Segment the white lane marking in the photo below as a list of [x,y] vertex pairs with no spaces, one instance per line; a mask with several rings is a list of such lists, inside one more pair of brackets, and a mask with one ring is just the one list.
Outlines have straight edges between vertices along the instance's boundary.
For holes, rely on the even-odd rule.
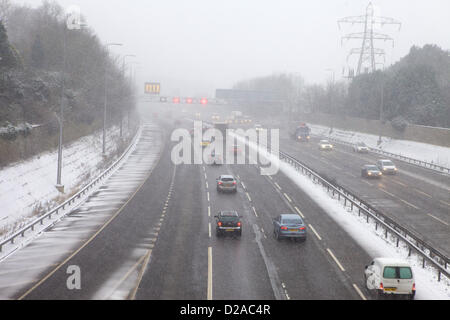
[[210,202],[210,194],[211,193],[207,192],[207,201]]
[[394,179],[390,180],[394,183],[395,183],[404,187],[407,187],[407,185],[401,182]]
[[413,189],[418,193],[430,198],[434,198],[432,196],[422,191],[415,188]]
[[212,207],[208,206],[208,217],[212,216],[211,215],[211,208]]
[[284,194],[284,195],[289,202],[292,203],[292,201],[290,197],[285,193]]
[[310,223],[309,226],[310,228],[319,240],[323,240],[322,239],[315,229],[313,227]]
[[275,183],[274,183],[276,187],[280,190],[282,190],[282,189],[276,181]]
[[440,202],[448,206],[450,206],[450,203],[446,202],[447,201],[440,200]]
[[327,249],[328,253],[329,253],[335,262],[341,270],[341,271],[345,272],[345,270],[341,264],[338,260],[334,255],[332,251],[328,248]]
[[385,193],[388,194],[393,197],[401,201],[409,206],[410,206],[416,209],[416,210],[420,210],[421,209],[416,206],[391,193],[387,191],[380,187],[379,190],[380,190]]
[[355,289],[362,299],[363,300],[367,300],[367,299],[361,291],[356,284],[353,284],[354,289]]
[[305,218],[301,211],[300,211],[298,207],[294,206],[296,207],[294,207],[298,214],[304,219]]
[[212,300],[212,247],[208,247],[208,270],[207,289],[207,300]]
[[209,238],[211,238],[211,223],[209,223]]
[[246,189],[246,187],[242,181],[241,180],[241,184],[244,189]]
[[270,180],[274,180],[273,179],[270,175],[268,176],[267,176]]
[[371,186],[375,186],[373,184],[365,180],[362,181]]
[[252,207],[254,213],[257,218],[258,216],[258,215],[256,211],[255,207]]
[[429,216],[444,224],[448,226],[449,224],[437,217],[435,217],[435,216],[428,213]]
[[246,192],[246,195],[249,201],[252,202],[252,200],[248,192]]
[[208,182],[206,182],[206,189],[210,188],[209,187]]

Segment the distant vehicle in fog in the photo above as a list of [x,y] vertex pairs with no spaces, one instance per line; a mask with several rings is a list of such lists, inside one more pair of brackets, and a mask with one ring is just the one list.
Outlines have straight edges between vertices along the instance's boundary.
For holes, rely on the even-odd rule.
[[364,165],[361,170],[361,176],[365,178],[381,178],[382,174],[382,173],[378,168],[377,166],[373,165]]
[[166,103],[167,101],[167,97],[160,97],[160,102]]
[[368,153],[369,151],[369,147],[363,142],[359,142],[353,146],[353,151],[359,153]]
[[320,140],[319,145],[318,143],[319,150],[324,151],[329,151],[333,150],[333,145],[327,140]]
[[398,170],[395,165],[391,160],[387,160],[381,159],[377,161],[377,166],[383,173],[384,174],[391,174],[395,175],[396,174]]
[[311,131],[309,127],[305,123],[301,123],[298,125],[291,126],[290,130],[290,134],[293,139],[297,141],[305,142],[309,142],[310,140],[310,135]]

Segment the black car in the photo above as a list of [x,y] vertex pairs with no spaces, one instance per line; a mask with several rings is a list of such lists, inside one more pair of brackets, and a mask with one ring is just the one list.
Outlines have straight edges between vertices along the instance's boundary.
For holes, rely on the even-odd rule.
[[242,225],[241,218],[236,211],[222,211],[217,215],[215,216],[216,220],[216,234],[219,238],[219,236],[227,235],[227,234],[236,236],[241,237],[242,233]]
[[377,166],[373,165],[364,165],[361,170],[361,176],[367,178],[381,178],[382,174],[382,173],[378,168]]

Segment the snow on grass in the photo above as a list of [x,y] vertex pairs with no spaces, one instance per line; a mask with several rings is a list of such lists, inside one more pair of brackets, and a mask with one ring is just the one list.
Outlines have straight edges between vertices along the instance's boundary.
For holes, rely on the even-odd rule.
[[382,137],[382,142],[378,147],[379,136],[375,135],[358,132],[349,131],[333,128],[332,134],[330,132],[330,128],[325,126],[309,124],[313,134],[327,137],[350,143],[364,142],[367,146],[395,154],[427,162],[446,167],[450,167],[450,148],[423,143],[406,140],[399,140],[387,137]]
[[0,235],[4,236],[19,228],[37,216],[46,212],[74,194],[101,172],[112,160],[116,156],[117,144],[119,137],[118,127],[113,127],[107,131],[107,159],[102,158],[102,132],[98,131],[91,135],[83,137],[64,147],[63,154],[62,183],[65,187],[65,194],[61,195],[56,189],[57,150],[40,154],[24,161],[7,166],[0,171]]
[[[400,243],[398,249],[395,243],[395,239],[389,237],[384,240],[384,232],[381,227],[376,230],[372,224],[366,222],[365,216],[358,217],[357,210],[352,211],[344,206],[338,199],[334,199],[322,186],[314,182],[309,178],[298,171],[292,166],[283,162],[277,157],[269,153],[264,147],[258,146],[252,142],[248,142],[249,147],[258,150],[259,154],[273,163],[304,192],[312,199],[345,231],[373,258],[380,257],[387,257],[403,259],[409,262],[413,268],[416,284],[416,299],[433,300],[450,300],[450,279],[443,278],[438,282],[436,270],[429,266],[422,268],[422,260],[416,255],[412,255],[408,258],[408,248]],[[361,265],[361,278],[363,275],[365,265]],[[234,134],[233,135],[245,143],[245,139]],[[371,263],[368,260],[366,264]]]

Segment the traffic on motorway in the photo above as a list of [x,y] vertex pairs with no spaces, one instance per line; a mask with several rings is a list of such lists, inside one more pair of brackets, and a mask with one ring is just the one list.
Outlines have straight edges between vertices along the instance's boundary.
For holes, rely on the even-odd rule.
[[[247,319],[320,316],[321,311],[365,317],[370,307],[358,313],[352,305],[343,312],[338,308],[346,303],[371,300],[383,301],[370,312],[383,317],[409,317],[405,312],[424,307],[417,300],[450,301],[450,39],[444,31],[449,29],[450,1],[440,0],[434,2],[397,0],[395,5],[386,1],[188,1],[76,1],[71,6],[66,1],[0,0],[0,300],[39,301],[63,300],[144,301],[144,316],[158,317],[159,312],[168,319],[239,318]],[[36,316],[43,312],[64,316],[49,306],[14,309],[12,315],[26,308]],[[339,307],[326,308],[329,301],[338,301]],[[428,314],[439,313],[433,305]]]

